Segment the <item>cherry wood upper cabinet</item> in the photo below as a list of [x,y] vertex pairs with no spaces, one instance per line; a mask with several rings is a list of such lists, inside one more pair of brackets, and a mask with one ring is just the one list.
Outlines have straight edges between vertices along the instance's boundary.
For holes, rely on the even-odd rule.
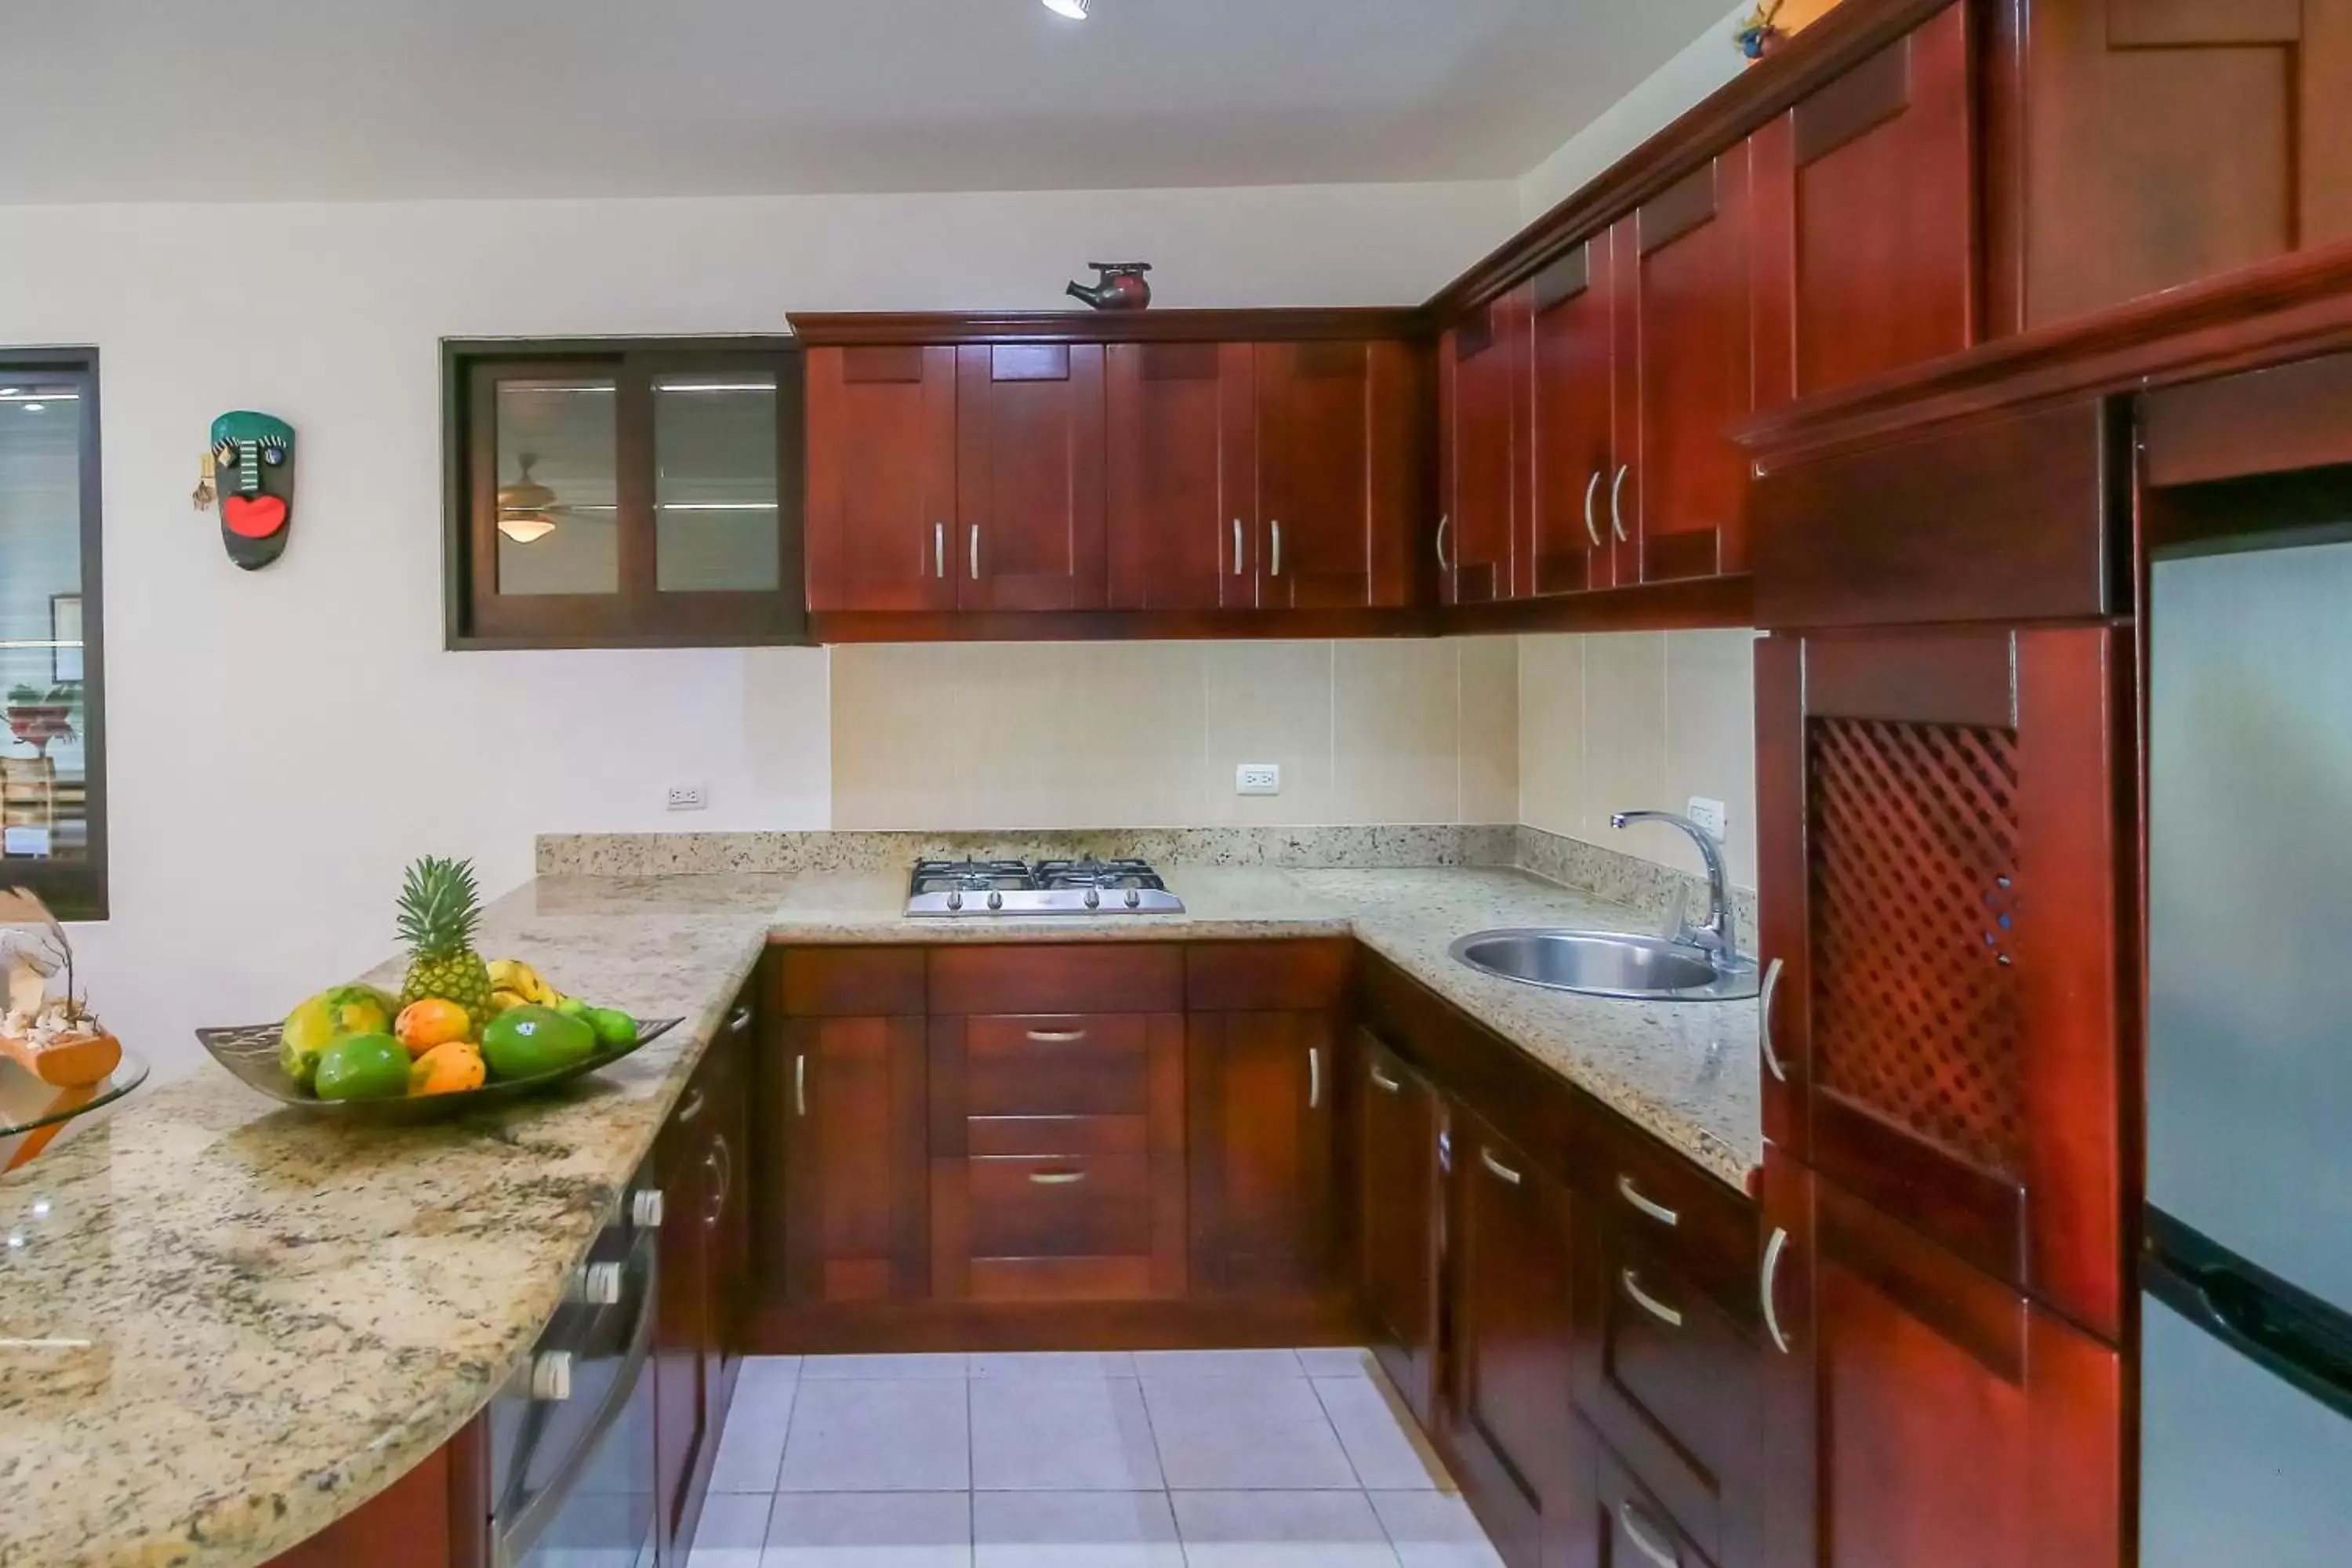
[[1260,605],[1270,608],[1329,609],[1403,605],[1410,597],[1409,540],[1426,535],[1417,526],[1425,430],[1420,356],[1402,341],[1260,342],[1255,348],[1260,526],[1255,545]]
[[2126,1317],[2123,1037],[2135,833],[2126,816],[2136,703],[2127,635],[2110,628],[2019,629],[1999,627],[1772,637],[1758,648],[1758,730],[1767,1135],[1774,1144],[1986,1272],[2114,1338]]
[[1765,406],[1832,390],[1969,347],[1980,338],[1974,11],[1956,3],[1916,30],[1814,92],[1755,133],[1751,145],[1756,184],[1757,381],[1759,402]]
[[1602,512],[1614,537],[1614,580],[1622,584],[1710,576],[1746,569],[1749,462],[1727,429],[1754,408],[1750,258],[1753,230],[1748,150],[1744,144],[1713,158],[1641,206],[1622,226],[1618,253],[1623,267],[1626,306],[1617,316],[1618,461]]
[[1109,608],[1123,610],[1197,610],[1246,608],[1256,605],[1256,564],[1252,546],[1257,536],[1255,372],[1254,347],[1244,342],[1116,343],[1107,350],[1108,396]]
[[1447,331],[1439,347],[1442,531],[1438,554],[1442,602],[1471,605],[1514,597],[1515,519],[1524,498],[1517,460],[1524,448],[1522,392],[1526,364],[1527,292],[1522,289],[1479,310]]
[[2016,61],[2022,77],[1993,99],[1990,143],[2014,150],[1994,187],[1995,255],[2015,256],[2020,265],[1992,273],[1994,330],[2006,332],[2054,323],[2295,250],[2352,237],[2352,105],[2342,88],[2352,77],[2352,0],[2044,0],[2027,6],[1990,6],[1994,58]]
[[1104,347],[1098,344],[966,344],[957,348],[956,475],[961,577],[956,600],[959,609],[1033,611],[1100,608],[1106,600]]
[[1765,1289],[1774,1350],[1766,1362],[1767,1538],[1770,1568],[2123,1568],[2122,1357],[1828,1182],[1778,1156],[1767,1160]]
[[952,347],[883,346],[814,347],[807,351],[806,448],[808,589],[813,611],[947,609],[956,605],[961,578],[951,533],[957,523],[956,352]]
[[1607,509],[1618,468],[1616,435],[1615,231],[1604,229],[1538,275],[1531,287],[1532,327],[1529,422],[1531,433],[1526,528],[1527,592],[1538,596],[1612,586],[1618,581]]

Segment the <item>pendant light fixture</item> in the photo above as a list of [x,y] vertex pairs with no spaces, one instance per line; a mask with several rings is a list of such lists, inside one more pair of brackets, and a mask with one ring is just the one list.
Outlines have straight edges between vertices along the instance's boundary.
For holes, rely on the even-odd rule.
[[1089,0],[1042,0],[1045,6],[1057,15],[1070,19],[1082,21],[1087,18],[1089,12]]

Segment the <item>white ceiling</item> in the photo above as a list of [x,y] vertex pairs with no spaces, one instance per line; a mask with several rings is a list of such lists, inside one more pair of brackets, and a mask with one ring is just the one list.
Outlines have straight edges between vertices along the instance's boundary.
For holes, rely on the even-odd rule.
[[1517,177],[1726,13],[1725,0],[1096,0],[1093,19],[1072,24],[1025,0],[9,0],[0,23],[0,203],[718,195],[1219,185]]

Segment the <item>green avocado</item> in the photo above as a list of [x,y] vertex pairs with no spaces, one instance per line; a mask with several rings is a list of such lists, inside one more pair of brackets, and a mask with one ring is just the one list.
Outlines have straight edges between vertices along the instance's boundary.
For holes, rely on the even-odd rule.
[[406,1049],[390,1034],[372,1033],[347,1036],[328,1045],[317,1057],[314,1090],[321,1100],[377,1100],[404,1097],[408,1089],[410,1059]]
[[589,1023],[545,1006],[529,1004],[510,1009],[493,1019],[483,1031],[482,1052],[489,1077],[504,1080],[528,1078],[573,1066],[595,1053],[597,1037]]

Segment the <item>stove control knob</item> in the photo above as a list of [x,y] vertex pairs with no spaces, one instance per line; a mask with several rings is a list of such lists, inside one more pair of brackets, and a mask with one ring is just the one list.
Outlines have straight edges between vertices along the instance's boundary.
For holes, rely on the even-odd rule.
[[630,1214],[633,1225],[641,1229],[657,1229],[662,1225],[664,1216],[664,1194],[659,1188],[639,1189],[632,1194]]
[[1132,909],[1139,908],[1140,903],[1140,894],[1139,890],[1134,889],[1130,889],[1126,891],[1125,901],[1128,908]]
[[616,1305],[621,1300],[624,1281],[622,1265],[608,1261],[585,1264],[575,1271],[567,1289],[568,1300],[596,1306]]
[[988,907],[992,910],[1000,910],[1003,907],[1003,900],[1001,892],[992,890],[988,894],[987,900]]
[[1097,889],[1090,888],[1085,891],[1083,902],[1089,910],[1098,909],[1100,904],[1100,895]]
[[960,910],[963,904],[963,897],[961,891],[950,890],[946,897],[947,907],[951,910]]
[[572,1359],[571,1352],[557,1350],[541,1353],[531,1362],[530,1384],[531,1396],[539,1401],[558,1402],[568,1400],[572,1395]]

